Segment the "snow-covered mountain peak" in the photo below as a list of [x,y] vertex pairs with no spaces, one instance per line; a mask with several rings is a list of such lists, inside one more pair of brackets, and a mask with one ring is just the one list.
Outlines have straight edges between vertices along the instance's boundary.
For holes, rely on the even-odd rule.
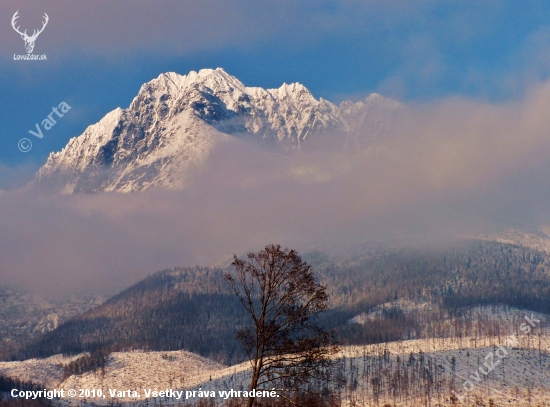
[[375,106],[379,108],[392,109],[399,109],[404,108],[402,104],[392,99],[383,96],[377,93],[372,93],[365,99],[364,104],[367,106]]
[[81,136],[72,138],[62,151],[50,155],[47,162],[39,171],[35,183],[66,192],[127,191],[145,190],[151,187],[180,188],[184,186],[191,168],[202,162],[216,144],[234,137],[282,147],[286,150],[298,149],[310,139],[332,137],[344,147],[348,145],[362,145],[376,134],[378,138],[384,129],[385,122],[401,104],[376,94],[371,95],[362,103],[343,102],[339,107],[324,99],[317,100],[305,86],[299,83],[283,84],[280,88],[266,89],[258,87],[246,87],[239,79],[218,68],[190,72],[186,75],[169,72],[162,74],[143,85],[129,107],[112,111],[96,124],[89,126]]
[[294,83],[288,84],[284,83],[279,89],[268,89],[268,92],[276,99],[280,101],[286,101],[296,109],[300,110],[309,106],[317,106],[322,102],[315,99],[311,92],[303,85],[299,83]]
[[196,84],[202,84],[214,88],[224,87],[228,84],[242,90],[246,87],[236,78],[228,74],[221,68],[217,68],[215,69],[202,69],[198,72],[194,71],[190,71],[188,75],[182,75],[172,72],[163,73],[143,86],[146,87],[154,87],[159,85],[171,89],[181,90]]

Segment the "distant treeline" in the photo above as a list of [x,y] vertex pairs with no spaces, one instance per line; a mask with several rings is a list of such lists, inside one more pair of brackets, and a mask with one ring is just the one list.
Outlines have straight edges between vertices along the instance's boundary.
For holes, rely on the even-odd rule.
[[[323,284],[327,285],[333,305],[333,311],[326,315],[327,324],[337,330],[341,343],[369,344],[401,339],[450,335],[463,336],[475,334],[498,334],[499,327],[491,323],[472,325],[471,321],[478,317],[470,312],[467,307],[479,306],[502,305],[550,314],[550,255],[519,246],[473,240],[457,242],[451,249],[406,249],[387,251],[374,251],[336,262],[323,253],[312,253],[308,255],[308,260],[322,277]],[[398,309],[388,310],[383,318],[377,318],[362,325],[344,323],[359,313],[371,310],[378,305],[398,300],[418,302],[427,302],[438,306],[438,310],[405,314]],[[452,324],[452,330],[447,329]]]
[[[326,328],[334,328],[341,343],[368,344],[410,338],[452,335],[458,336],[496,334],[503,328],[490,322],[474,323],[475,316],[465,306],[501,304],[550,314],[550,256],[527,248],[481,241],[463,241],[445,249],[429,249],[373,250],[343,259],[331,257],[323,253],[310,253],[304,256],[318,274],[322,284],[327,285],[333,307],[321,319]],[[154,274],[117,295],[102,305],[62,325],[12,355],[12,359],[49,356],[58,353],[73,354],[86,351],[94,353],[134,349],[167,350],[185,349],[230,365],[243,360],[241,346],[235,338],[235,330],[247,323],[247,317],[223,278],[224,269],[195,267],[162,271]],[[362,324],[348,324],[349,320],[358,314],[399,299],[436,304],[436,309],[426,312],[403,313],[399,308],[389,308]]]
[[86,372],[93,371],[101,370],[103,373],[110,352],[106,349],[96,349],[91,354],[87,354],[78,358],[67,364],[63,365],[64,379],[68,378],[72,375],[80,375]]
[[403,249],[384,252],[376,251],[344,260],[334,261],[322,253],[312,253],[307,256],[309,261],[322,276],[323,283],[328,286],[334,306],[339,308],[370,307],[399,298],[440,303],[449,308],[497,303],[526,308],[545,313],[550,313],[550,255],[518,246],[479,241],[461,241],[447,249]]

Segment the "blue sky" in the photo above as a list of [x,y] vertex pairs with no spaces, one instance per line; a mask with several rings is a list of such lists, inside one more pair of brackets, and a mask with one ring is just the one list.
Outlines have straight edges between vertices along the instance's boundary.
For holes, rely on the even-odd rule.
[[[0,86],[2,100],[0,146],[0,188],[16,187],[29,179],[51,152],[61,149],[70,138],[78,135],[112,109],[127,106],[143,83],[169,70],[183,74],[206,67],[222,67],[249,86],[278,87],[284,82],[301,82],[316,95],[338,103],[345,99],[361,99],[374,91],[411,103],[423,103],[459,96],[496,103],[522,98],[524,92],[548,77],[550,65],[550,1],[489,1],[311,0],[251,1],[247,0],[161,1],[154,2],[121,0],[116,2],[83,0],[77,2],[44,0],[40,2],[7,0],[0,5]],[[48,61],[13,61],[13,54],[24,54],[23,40],[11,28],[10,21],[15,10],[20,10],[20,24],[30,30],[40,27],[43,12],[50,16],[49,24],[37,40],[34,54],[47,54]],[[73,108],[41,139],[34,138],[27,133],[63,100]],[[23,137],[32,138],[33,148],[28,154],[18,151],[17,142]]]

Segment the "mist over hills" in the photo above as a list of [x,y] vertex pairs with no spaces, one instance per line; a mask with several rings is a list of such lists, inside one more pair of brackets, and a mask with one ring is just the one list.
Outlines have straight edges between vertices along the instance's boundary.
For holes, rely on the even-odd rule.
[[[344,256],[335,256],[325,252],[314,252],[303,255],[316,271],[321,283],[327,285],[331,298],[331,309],[320,319],[326,327],[334,330],[342,344],[365,344],[435,337],[459,337],[507,334],[516,326],[490,315],[513,308],[550,315],[550,257],[546,253],[519,246],[478,240],[464,240],[446,248],[378,248]],[[166,351],[184,349],[227,364],[243,361],[242,349],[235,337],[235,328],[247,323],[246,315],[223,279],[223,269],[196,267],[174,269],[156,273],[115,296],[103,304],[63,324],[12,354],[19,359],[51,356],[59,353],[104,352],[143,349]]]

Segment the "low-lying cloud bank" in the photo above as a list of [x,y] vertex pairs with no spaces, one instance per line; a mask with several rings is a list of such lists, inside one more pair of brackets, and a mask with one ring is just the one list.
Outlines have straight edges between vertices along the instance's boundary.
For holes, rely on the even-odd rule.
[[411,108],[402,122],[395,123],[390,134],[365,151],[321,151],[283,154],[266,151],[242,142],[225,144],[216,150],[188,188],[181,191],[151,191],[140,193],[57,196],[50,199],[30,193],[0,195],[0,282],[23,286],[44,294],[58,294],[77,289],[112,291],[122,288],[155,270],[182,265],[211,265],[232,254],[260,248],[268,243],[279,243],[303,250],[315,247],[345,248],[367,241],[399,239],[440,240],[502,226],[536,229],[549,224],[550,180],[550,83],[540,83],[523,100],[499,105],[463,99],[451,99]]

